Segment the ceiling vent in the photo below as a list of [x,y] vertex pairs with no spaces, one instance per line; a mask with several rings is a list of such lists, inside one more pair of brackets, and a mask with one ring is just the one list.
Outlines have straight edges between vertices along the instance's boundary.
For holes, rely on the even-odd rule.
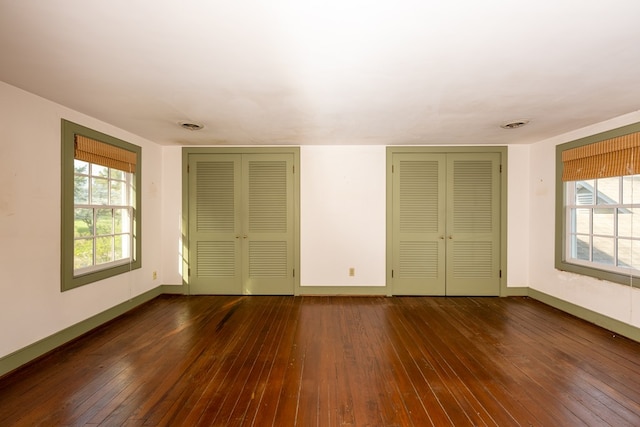
[[508,122],[501,125],[502,129],[514,129],[522,127],[529,123],[529,120],[524,119],[522,120],[517,120]]
[[192,131],[194,131],[202,129],[204,126],[201,124],[186,122],[181,122],[180,125],[183,128]]

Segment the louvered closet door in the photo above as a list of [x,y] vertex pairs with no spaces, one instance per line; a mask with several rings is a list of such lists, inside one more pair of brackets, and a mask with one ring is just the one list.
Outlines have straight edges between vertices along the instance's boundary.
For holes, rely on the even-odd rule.
[[189,198],[190,202],[189,219],[189,252],[188,256],[190,264],[189,288],[191,294],[242,294],[242,281],[240,251],[242,227],[239,219],[241,195],[241,156],[234,154],[199,154],[190,161],[189,180]]
[[446,291],[445,284],[445,209],[446,154],[412,153],[410,154],[394,154],[393,161],[393,237],[393,285],[392,294],[397,295],[444,295]]
[[244,206],[242,219],[244,231],[242,246],[243,281],[243,294],[293,294],[294,289],[293,272],[293,223],[294,208],[293,199],[293,156],[289,154],[243,154],[243,194]]
[[486,295],[497,296],[500,292],[499,266],[500,262],[500,153],[465,153],[455,154],[449,153],[447,159],[448,178],[447,183],[447,267],[446,290],[447,295]]

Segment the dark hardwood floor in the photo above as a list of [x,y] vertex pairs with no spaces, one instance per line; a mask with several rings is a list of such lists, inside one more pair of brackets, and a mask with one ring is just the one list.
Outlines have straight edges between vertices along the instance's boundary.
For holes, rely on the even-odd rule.
[[446,426],[487,425],[510,426],[640,426],[640,344],[619,336],[527,298],[291,297],[200,297],[162,296],[103,326],[31,364],[0,379],[0,426],[128,425],[137,426],[255,425],[260,426]]

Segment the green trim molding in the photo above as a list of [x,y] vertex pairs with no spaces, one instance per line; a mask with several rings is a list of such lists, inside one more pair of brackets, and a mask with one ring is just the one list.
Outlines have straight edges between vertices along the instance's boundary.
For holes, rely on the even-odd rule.
[[[61,291],[65,291],[139,268],[142,266],[142,151],[141,147],[75,123],[62,119],[61,124],[61,217]],[[74,175],[75,135],[80,135],[133,152],[137,158],[137,169],[135,175],[135,192],[134,259],[131,263],[101,269],[84,275],[74,276]]]
[[308,285],[308,286],[299,286],[299,295],[304,296],[346,296],[344,295],[353,296],[389,296],[387,286],[314,286]]

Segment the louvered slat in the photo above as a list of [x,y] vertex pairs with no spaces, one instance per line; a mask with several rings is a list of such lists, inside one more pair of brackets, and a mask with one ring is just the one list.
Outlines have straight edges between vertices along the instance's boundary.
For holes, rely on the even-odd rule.
[[423,279],[436,278],[438,274],[438,265],[439,261],[438,252],[438,242],[409,241],[400,242],[400,253],[398,279]]
[[258,278],[286,278],[288,274],[287,259],[287,241],[251,241],[249,247],[249,277],[253,279]]
[[438,161],[399,161],[400,197],[399,224],[399,232],[438,232],[438,190]]
[[198,278],[233,278],[235,274],[235,263],[234,242],[201,241],[197,243],[197,271],[196,273]]
[[493,262],[493,257],[492,242],[455,242],[453,248],[453,277],[456,279],[471,279],[475,280],[487,278],[491,278],[493,273],[492,268]]
[[199,162],[196,172],[196,228],[198,232],[233,232],[235,228],[234,219],[234,162],[215,162]]
[[492,190],[492,162],[481,160],[455,160],[453,178],[454,182],[453,219],[453,233],[467,232],[480,233],[485,232],[489,234],[492,230],[493,211]]
[[248,197],[249,209],[249,232],[287,232],[287,163],[283,161],[249,161],[249,193]]

